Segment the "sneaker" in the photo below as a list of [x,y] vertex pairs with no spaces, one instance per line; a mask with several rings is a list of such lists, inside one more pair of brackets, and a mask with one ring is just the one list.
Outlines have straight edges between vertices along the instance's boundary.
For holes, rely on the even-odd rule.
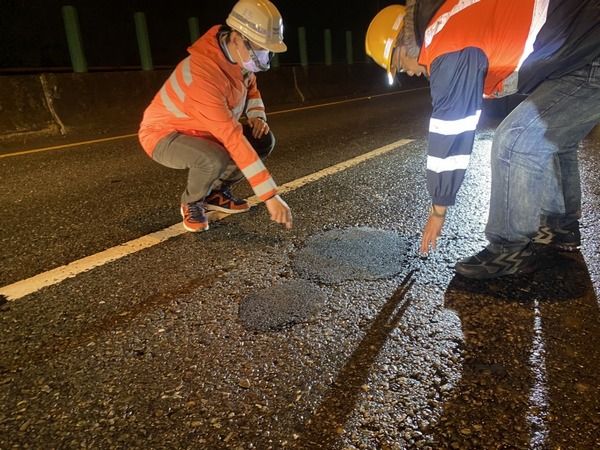
[[192,232],[199,232],[208,230],[209,226],[208,219],[205,213],[204,203],[202,200],[195,202],[181,205],[181,214],[183,218],[183,225],[186,230]]
[[578,224],[571,229],[553,229],[545,225],[540,227],[537,234],[532,240],[534,244],[542,246],[541,248],[546,248],[559,251],[574,252],[580,248],[581,244],[581,236]]
[[210,211],[216,211],[229,214],[247,212],[250,208],[249,203],[243,199],[239,199],[233,196],[229,188],[223,188],[223,189],[214,191],[205,199],[206,203],[206,209]]
[[500,277],[508,275],[530,273],[536,270],[537,266],[536,262],[537,260],[533,247],[529,245],[523,249],[512,252],[495,253],[486,248],[474,255],[457,262],[455,266],[455,271],[465,277],[475,279],[488,279]]

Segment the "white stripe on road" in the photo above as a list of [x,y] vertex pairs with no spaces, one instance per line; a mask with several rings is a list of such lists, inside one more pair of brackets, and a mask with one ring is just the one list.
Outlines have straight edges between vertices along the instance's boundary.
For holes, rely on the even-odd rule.
[[[295,190],[312,182],[317,181],[325,177],[347,169],[357,165],[363,162],[389,152],[397,148],[414,141],[411,139],[401,139],[367,153],[329,167],[322,170],[287,183],[281,186],[279,186],[277,190],[279,194],[284,194]],[[256,196],[252,196],[246,200],[253,206],[262,201]]]
[[[428,89],[428,87],[424,87],[392,92],[353,98],[344,100],[318,104],[314,105],[276,111],[268,113],[267,116],[270,116],[314,109],[355,102],[389,96],[416,92]],[[0,159],[9,157],[13,157],[49,151],[77,147],[87,145],[137,137],[138,133],[132,133],[119,136],[83,141],[72,143],[27,150],[3,154],[0,154]]]
[[[172,226],[81,259],[21,281],[0,288],[0,294],[5,296],[9,300],[16,300],[44,288],[61,282],[66,279],[74,277],[82,273],[150,247],[187,232],[180,223]],[[402,139],[364,154],[284,184],[278,188],[278,193],[283,194],[293,191],[301,187],[330,175],[337,173],[384,154],[413,141],[409,139]],[[262,202],[256,195],[247,200],[252,206]]]

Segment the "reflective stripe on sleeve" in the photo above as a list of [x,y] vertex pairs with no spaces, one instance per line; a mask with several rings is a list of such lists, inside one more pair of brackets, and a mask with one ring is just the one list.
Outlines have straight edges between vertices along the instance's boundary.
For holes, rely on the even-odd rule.
[[250,110],[256,108],[260,108],[264,109],[264,104],[261,98],[255,98],[253,99],[249,99],[247,104],[247,108],[245,109]]
[[182,64],[182,73],[185,84],[189,86],[192,82],[192,76],[190,67],[190,63],[191,57],[186,57],[188,58],[185,58]]
[[429,132],[444,135],[457,135],[469,131],[474,131],[476,128],[481,114],[481,110],[478,110],[475,115],[456,120],[444,120],[432,118],[430,120]]
[[268,180],[258,185],[253,187],[253,189],[255,193],[258,197],[261,197],[275,190],[276,190],[277,186],[271,177]]
[[266,169],[263,163],[259,158],[258,160],[253,163],[247,167],[241,170],[246,179],[249,179],[258,174]]
[[237,121],[241,116],[244,108],[244,104],[242,103],[239,104],[231,110],[231,113],[235,118]]
[[185,98],[185,94],[181,88],[177,79],[177,73],[178,72],[174,71],[169,78],[169,83],[170,81],[171,86],[179,99],[179,100],[183,102]]
[[188,118],[188,116],[181,111],[174,103],[169,96],[167,91],[166,86],[163,86],[160,91],[160,97],[164,105],[170,113],[179,118]]
[[437,173],[447,172],[457,170],[466,170],[468,166],[470,159],[470,155],[456,155],[445,158],[441,158],[430,156],[427,157],[427,170]]
[[251,110],[253,111],[248,111],[246,115],[247,115],[248,118],[257,118],[257,117],[261,118],[266,121],[266,114],[261,110]]

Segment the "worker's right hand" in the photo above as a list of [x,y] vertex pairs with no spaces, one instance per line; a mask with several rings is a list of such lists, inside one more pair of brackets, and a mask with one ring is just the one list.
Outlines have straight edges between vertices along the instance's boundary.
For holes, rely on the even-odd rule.
[[252,134],[255,139],[259,139],[268,133],[270,129],[266,121],[258,116],[253,118],[249,118],[248,121],[249,126],[252,128]]
[[447,207],[440,205],[432,205],[426,224],[423,230],[420,248],[420,253],[424,255],[428,254],[430,249],[435,250],[436,248],[438,238],[441,234],[442,229],[444,225]]
[[275,196],[266,201],[265,204],[270,214],[271,220],[283,225],[287,229],[292,229],[292,216],[290,208],[287,204],[279,195],[275,195]]

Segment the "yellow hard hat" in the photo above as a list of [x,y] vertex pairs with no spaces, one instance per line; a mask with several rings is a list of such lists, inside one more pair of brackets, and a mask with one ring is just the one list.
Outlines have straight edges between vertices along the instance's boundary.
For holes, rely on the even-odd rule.
[[257,45],[270,51],[276,53],[286,52],[287,47],[283,41],[283,24],[281,15],[277,8],[268,0],[239,0],[233,7],[226,21],[229,26]]
[[403,28],[406,9],[404,5],[390,5],[381,10],[372,20],[368,28],[365,39],[365,48],[367,55],[371,57],[375,62],[386,70],[391,85],[396,69],[391,67],[392,57],[392,53],[397,43],[398,37]]

